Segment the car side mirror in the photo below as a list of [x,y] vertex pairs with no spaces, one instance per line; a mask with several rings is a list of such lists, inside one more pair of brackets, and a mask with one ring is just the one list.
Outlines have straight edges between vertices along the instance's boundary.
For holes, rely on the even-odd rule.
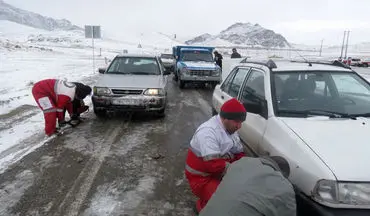
[[268,118],[267,107],[267,100],[257,99],[253,101],[244,102],[243,104],[244,106],[247,111],[248,112],[260,115],[266,119]]
[[247,102],[243,103],[244,106],[247,111],[248,112],[256,114],[261,114],[262,112],[262,104],[259,102]]
[[105,68],[99,68],[98,71],[99,73],[104,74],[106,70]]

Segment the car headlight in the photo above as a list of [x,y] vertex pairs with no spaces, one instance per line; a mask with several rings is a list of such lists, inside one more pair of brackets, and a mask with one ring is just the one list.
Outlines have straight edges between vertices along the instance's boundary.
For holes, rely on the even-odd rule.
[[336,206],[345,207],[354,207],[365,206],[370,209],[370,183],[364,183],[342,182],[338,182],[330,180],[322,180],[317,183],[314,192],[314,198],[319,202],[325,205],[336,207]]
[[150,95],[155,96],[164,95],[165,93],[163,89],[152,88],[150,89],[145,90],[144,95]]
[[217,68],[213,73],[213,76],[219,76],[221,72],[221,68]]
[[180,69],[180,72],[184,74],[189,74],[189,70],[185,67],[184,67]]
[[107,95],[111,94],[111,92],[109,88],[105,87],[94,87],[93,90],[94,95]]

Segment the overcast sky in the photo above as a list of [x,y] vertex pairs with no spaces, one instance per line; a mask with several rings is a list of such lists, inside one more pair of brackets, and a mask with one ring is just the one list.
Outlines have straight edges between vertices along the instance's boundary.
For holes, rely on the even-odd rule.
[[216,34],[236,22],[246,22],[257,23],[266,28],[271,29],[287,38],[288,42],[310,44],[319,44],[322,38],[326,44],[341,44],[344,30],[351,30],[350,44],[366,41],[370,43],[370,0],[355,0],[351,1],[339,0],[256,0],[252,1],[246,0],[172,0],[4,0],[15,6],[55,18],[65,18],[80,26],[87,24],[101,25],[103,32],[123,35],[128,32],[133,33],[158,31],[168,34],[176,34],[180,37],[187,38],[205,33]]

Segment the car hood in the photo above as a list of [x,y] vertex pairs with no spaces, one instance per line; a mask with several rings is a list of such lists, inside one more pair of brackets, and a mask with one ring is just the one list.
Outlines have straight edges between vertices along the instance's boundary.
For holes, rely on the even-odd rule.
[[338,180],[347,181],[370,181],[369,163],[370,161],[370,121],[366,118],[357,118],[357,120],[345,119],[330,119],[327,117],[313,117],[309,118],[280,118],[283,122],[301,138],[326,164],[331,169]]
[[180,62],[184,65],[189,69],[192,70],[216,70],[217,67],[215,63],[211,62],[203,62],[187,61],[182,61],[184,62]]
[[146,88],[163,88],[164,86],[164,81],[162,76],[156,75],[131,75],[111,74],[103,74],[98,80],[96,86],[102,87],[117,88],[137,88],[141,89]]

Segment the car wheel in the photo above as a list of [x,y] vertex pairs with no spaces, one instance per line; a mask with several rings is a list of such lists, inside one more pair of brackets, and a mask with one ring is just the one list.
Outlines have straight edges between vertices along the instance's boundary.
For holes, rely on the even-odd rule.
[[105,117],[107,113],[107,111],[103,109],[95,109],[94,107],[94,112],[97,117]]
[[181,80],[179,80],[179,86],[182,90],[185,86],[185,82]]
[[362,65],[365,67],[368,67],[368,64],[366,63]]
[[157,116],[161,118],[165,117],[165,108],[157,112]]
[[217,111],[213,108],[212,109],[212,116],[218,115]]
[[176,82],[178,81],[178,76],[176,72],[174,72],[173,80]]

